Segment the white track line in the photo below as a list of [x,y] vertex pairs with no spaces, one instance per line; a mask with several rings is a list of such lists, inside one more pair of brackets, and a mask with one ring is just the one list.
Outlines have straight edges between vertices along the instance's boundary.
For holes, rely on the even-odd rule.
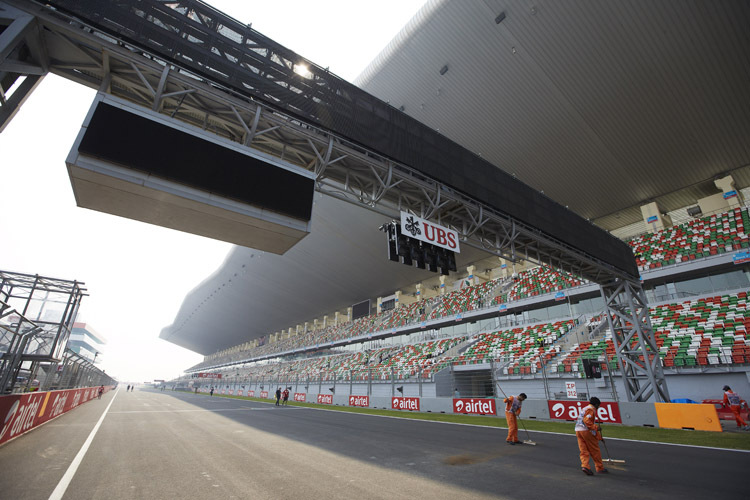
[[75,457],[67,470],[51,495],[50,494],[49,500],[61,500],[63,497],[69,485],[93,440],[103,421],[120,390],[118,388],[107,407],[94,427],[78,453]]
[[[147,413],[170,413],[193,412],[207,412],[211,413],[215,412],[234,411],[273,411],[273,408],[264,408],[244,407],[239,408],[213,409],[168,410],[144,410],[122,411],[114,411],[109,414],[124,414]],[[302,409],[302,407],[287,407],[290,408]]]

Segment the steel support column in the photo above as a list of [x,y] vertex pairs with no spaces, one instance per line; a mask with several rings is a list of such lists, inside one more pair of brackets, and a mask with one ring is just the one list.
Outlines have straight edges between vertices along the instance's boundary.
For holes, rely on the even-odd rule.
[[670,402],[669,395],[649,315],[649,310],[644,291],[640,283],[627,280],[615,280],[601,286],[601,295],[604,300],[608,323],[613,335],[619,367],[622,374],[628,402],[645,402],[653,399],[657,402]]
[[39,36],[39,26],[35,17],[3,3],[0,7],[0,63],[0,133],[5,128],[48,71],[46,52]]

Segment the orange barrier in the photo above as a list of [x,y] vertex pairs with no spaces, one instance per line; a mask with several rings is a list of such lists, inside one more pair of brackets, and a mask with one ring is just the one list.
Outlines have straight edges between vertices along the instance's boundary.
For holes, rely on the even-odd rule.
[[706,404],[676,403],[654,403],[659,426],[662,428],[689,429],[722,432],[721,424],[714,406]]

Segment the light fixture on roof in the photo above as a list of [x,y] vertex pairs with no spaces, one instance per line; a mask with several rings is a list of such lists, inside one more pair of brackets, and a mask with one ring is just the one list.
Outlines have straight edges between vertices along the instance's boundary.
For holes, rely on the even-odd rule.
[[440,70],[439,72],[441,76],[445,74],[448,70],[448,65],[444,65]]
[[500,13],[495,19],[496,24],[500,24],[506,17],[506,15],[505,11],[504,11]]

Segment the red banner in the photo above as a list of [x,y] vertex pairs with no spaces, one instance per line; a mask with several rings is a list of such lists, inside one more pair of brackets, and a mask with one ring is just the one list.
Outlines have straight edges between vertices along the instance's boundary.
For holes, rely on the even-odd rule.
[[495,415],[496,413],[495,399],[471,399],[461,398],[459,399],[453,399],[453,409],[454,413],[487,415],[488,414]]
[[[552,419],[556,419],[572,421],[577,420],[579,414],[582,409],[588,406],[588,402],[582,401],[548,401],[549,412]],[[609,423],[622,423],[621,417],[618,404],[614,402],[602,402],[597,412],[597,421]]]
[[[0,421],[2,425],[0,432],[0,444],[18,436],[37,426],[42,424],[74,408],[81,404],[97,397],[98,393],[98,387],[57,391],[16,394],[0,396]],[[105,392],[109,391],[112,387],[106,386]]]
[[349,398],[349,406],[369,407],[369,396],[360,396],[350,395]]
[[399,410],[409,410],[420,411],[420,399],[417,397],[392,397],[392,409]]
[[248,397],[255,397],[255,391],[253,390],[249,390],[248,393]]
[[261,391],[260,394],[260,398],[264,399],[268,398],[268,391]]
[[294,396],[294,401],[301,402],[305,402],[306,400],[306,393],[295,393]]
[[320,404],[333,404],[333,396],[329,394],[318,394],[317,401]]

